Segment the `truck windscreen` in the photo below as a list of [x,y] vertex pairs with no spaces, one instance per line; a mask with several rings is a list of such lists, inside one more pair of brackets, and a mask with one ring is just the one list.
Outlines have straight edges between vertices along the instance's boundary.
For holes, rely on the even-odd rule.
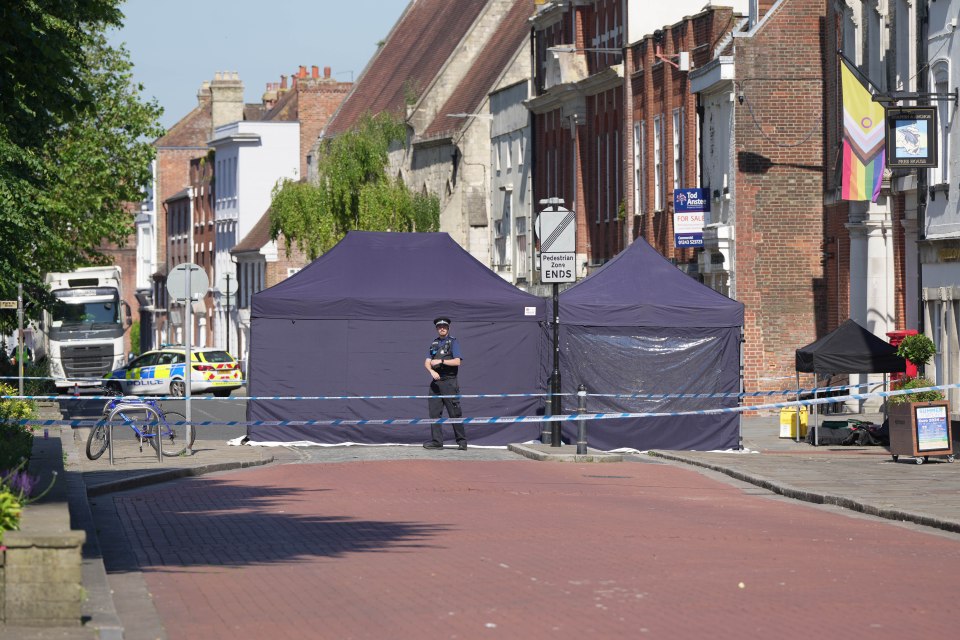
[[[116,290],[109,288],[93,288],[89,289],[70,289],[54,291],[54,295],[57,299],[51,310],[52,327],[66,329],[83,327],[92,328],[109,328],[109,326],[121,324],[119,298]],[[91,325],[101,325],[101,327],[95,327]]]

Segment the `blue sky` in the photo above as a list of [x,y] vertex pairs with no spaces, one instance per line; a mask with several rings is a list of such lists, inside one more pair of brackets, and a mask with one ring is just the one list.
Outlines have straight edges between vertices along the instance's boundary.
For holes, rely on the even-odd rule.
[[324,66],[329,66],[335,79],[345,81],[358,77],[375,51],[377,42],[385,38],[407,5],[409,0],[363,0],[302,2],[291,0],[256,1],[248,0],[132,0],[124,3],[125,27],[107,34],[113,44],[124,44],[134,65],[134,79],[144,85],[144,96],[155,99],[165,109],[161,122],[168,129],[196,106],[196,94],[202,83],[213,78],[216,71],[237,71],[244,84],[245,102],[259,102],[268,82],[279,82],[281,75],[292,76],[300,66],[318,66],[322,75]]

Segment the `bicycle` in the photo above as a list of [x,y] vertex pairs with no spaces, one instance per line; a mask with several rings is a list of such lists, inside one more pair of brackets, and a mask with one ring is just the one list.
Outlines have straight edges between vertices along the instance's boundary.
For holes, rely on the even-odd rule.
[[[91,430],[87,441],[86,454],[91,461],[101,457],[110,443],[110,423],[119,420],[135,432],[142,454],[144,441],[148,441],[155,451],[162,442],[164,455],[177,456],[193,445],[195,440],[195,429],[189,429],[184,415],[176,411],[165,411],[153,400],[132,396],[118,396],[105,404],[101,418]],[[186,441],[189,433],[189,443]]]

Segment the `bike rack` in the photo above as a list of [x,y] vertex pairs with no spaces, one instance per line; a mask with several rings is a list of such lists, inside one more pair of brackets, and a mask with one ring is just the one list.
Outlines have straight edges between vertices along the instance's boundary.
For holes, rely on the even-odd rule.
[[[141,402],[121,402],[114,407],[107,421],[108,431],[108,437],[109,459],[110,465],[114,466],[113,434],[114,422],[110,417],[119,412],[121,412],[125,409],[130,410],[147,411],[145,412],[155,411],[151,406]],[[160,435],[160,427],[158,423],[156,438],[158,461],[161,465],[163,461],[162,442]]]

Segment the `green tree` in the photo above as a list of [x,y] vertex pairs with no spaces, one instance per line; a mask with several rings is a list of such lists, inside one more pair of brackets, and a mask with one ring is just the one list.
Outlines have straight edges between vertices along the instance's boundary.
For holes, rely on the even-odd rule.
[[141,328],[140,321],[133,321],[131,325],[129,335],[131,347],[130,352],[133,356],[139,356],[140,352]]
[[[98,249],[105,243],[123,245],[133,230],[133,216],[124,203],[141,201],[144,187],[148,182],[154,150],[149,140],[164,133],[158,122],[160,107],[141,98],[143,88],[133,83],[128,52],[108,46],[103,29],[120,22],[119,0],[50,3],[29,0],[0,8],[0,115],[0,235],[5,241],[0,256],[0,298],[15,297],[17,283],[23,283],[30,300],[44,299],[43,273],[71,270],[79,266],[106,261]],[[43,70],[43,61],[56,61],[52,69]],[[21,21],[15,26],[6,22],[10,15]],[[0,321],[10,323],[6,313]]]
[[364,116],[356,128],[324,143],[317,159],[317,184],[285,180],[274,189],[271,206],[271,235],[275,240],[282,233],[289,248],[294,243],[312,259],[331,249],[349,230],[388,231],[436,231],[439,227],[439,200],[435,195],[412,193],[400,179],[388,177],[386,170],[390,148],[406,142],[406,125],[400,120],[386,112],[374,116]]
[[0,128],[6,138],[23,148],[40,146],[52,130],[75,120],[98,100],[89,86],[86,77],[86,49],[107,27],[121,27],[123,16],[120,10],[121,0],[4,0],[0,5]]

